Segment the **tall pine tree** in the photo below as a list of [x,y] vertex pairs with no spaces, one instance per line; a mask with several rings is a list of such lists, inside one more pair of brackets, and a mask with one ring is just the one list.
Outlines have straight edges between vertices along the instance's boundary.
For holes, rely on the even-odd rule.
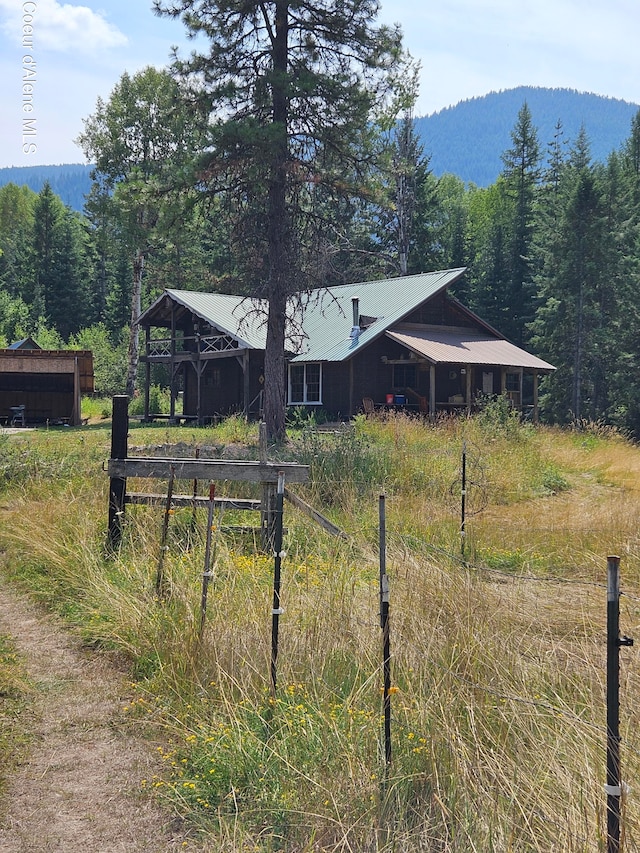
[[507,325],[501,329],[511,340],[520,345],[527,341],[527,324],[533,319],[535,306],[534,267],[532,249],[536,190],[540,179],[540,157],[538,135],[528,106],[525,102],[519,112],[516,123],[511,133],[512,147],[503,153],[503,173],[506,192],[511,204],[511,218],[508,249],[509,255],[510,277],[506,308],[508,317]]
[[[312,4],[277,0],[261,2],[194,0],[154,0],[158,13],[182,18],[190,36],[205,35],[207,47],[176,66],[180,75],[189,75],[194,81],[194,96],[211,112],[210,135],[200,174],[210,193],[232,199],[236,217],[234,239],[239,258],[245,259],[244,274],[255,295],[267,300],[264,412],[268,435],[277,441],[285,435],[285,331],[288,299],[306,287],[313,264],[309,262],[315,246],[321,246],[314,224],[326,230],[327,193],[337,199],[357,194],[365,187],[372,114],[392,83],[390,76],[402,57],[399,31],[374,25],[379,3],[374,0],[319,1]],[[322,218],[312,202],[320,186],[325,191]]]

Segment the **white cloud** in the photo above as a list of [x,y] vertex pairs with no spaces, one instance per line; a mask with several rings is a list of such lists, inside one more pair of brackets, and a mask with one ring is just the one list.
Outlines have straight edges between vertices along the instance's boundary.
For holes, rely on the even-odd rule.
[[39,48],[66,53],[71,52],[90,54],[123,46],[128,40],[125,34],[105,18],[103,14],[94,11],[87,6],[61,3],[56,0],[25,0],[19,3],[14,0],[0,0],[0,14],[2,14],[2,29],[15,43],[22,44],[24,25],[33,27],[32,37],[34,50]]

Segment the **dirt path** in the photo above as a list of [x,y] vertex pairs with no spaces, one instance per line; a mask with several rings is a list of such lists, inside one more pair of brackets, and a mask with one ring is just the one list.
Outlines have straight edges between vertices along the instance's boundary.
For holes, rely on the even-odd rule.
[[185,830],[141,790],[141,779],[151,778],[157,767],[152,743],[136,737],[121,715],[127,700],[128,682],[104,657],[84,651],[77,640],[58,623],[12,589],[0,578],[0,633],[11,635],[18,650],[24,655],[29,675],[36,688],[34,707],[34,741],[28,761],[10,777],[4,802],[0,802],[0,852],[5,853],[158,853],[180,850],[205,851],[199,843],[186,837]]

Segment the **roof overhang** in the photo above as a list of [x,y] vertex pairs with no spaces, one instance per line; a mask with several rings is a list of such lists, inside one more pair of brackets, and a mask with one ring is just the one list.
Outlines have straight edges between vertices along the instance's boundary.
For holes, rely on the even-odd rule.
[[433,364],[486,365],[528,369],[540,373],[548,373],[556,370],[554,366],[518,347],[506,340],[487,335],[480,334],[475,330],[457,329],[442,327],[404,327],[400,326],[386,332],[387,336],[412,352]]
[[179,328],[189,323],[190,319],[194,316],[236,341],[239,349],[247,349],[264,348],[266,335],[265,324],[257,315],[261,312],[266,315],[266,304],[259,300],[253,300],[249,297],[233,296],[221,294],[167,289],[140,315],[138,323],[142,327],[157,327],[171,329],[173,321]]

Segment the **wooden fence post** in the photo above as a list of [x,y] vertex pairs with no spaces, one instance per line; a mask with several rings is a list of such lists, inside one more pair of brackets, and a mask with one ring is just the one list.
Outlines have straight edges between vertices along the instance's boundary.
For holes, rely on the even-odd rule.
[[[111,459],[126,459],[128,452],[128,436],[129,424],[128,411],[129,399],[127,395],[116,395],[112,399]],[[108,545],[113,549],[117,548],[121,541],[125,506],[126,484],[126,477],[111,477],[109,495],[108,540]]]
[[[263,552],[270,553],[273,551],[275,531],[276,507],[276,488],[274,483],[262,483],[261,510],[261,548]],[[267,434],[266,424],[264,421],[259,424],[259,461],[262,463],[268,463]]]

